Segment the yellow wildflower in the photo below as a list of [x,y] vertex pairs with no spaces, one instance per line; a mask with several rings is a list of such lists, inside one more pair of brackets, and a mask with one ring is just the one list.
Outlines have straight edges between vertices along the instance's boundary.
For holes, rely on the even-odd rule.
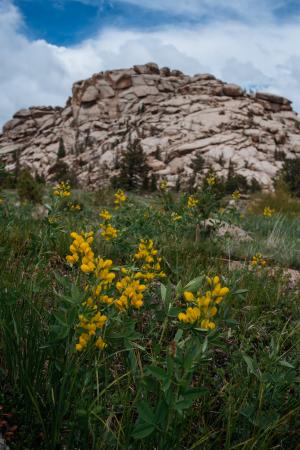
[[110,224],[108,224],[102,223],[101,225],[100,223],[101,232],[102,233],[100,233],[103,238],[108,241],[113,239],[117,237],[118,233],[117,229],[115,228]]
[[159,189],[164,192],[167,191],[168,187],[168,182],[165,180],[161,180],[163,181],[160,181],[159,185]]
[[267,262],[263,257],[261,253],[255,253],[257,254],[253,256],[250,264],[251,264],[252,267],[265,267],[267,264]]
[[80,257],[82,258],[80,268],[85,273],[90,273],[94,271],[96,267],[95,264],[95,260],[94,253],[89,245],[93,242],[93,232],[79,234],[75,232],[71,232],[71,237],[73,238],[73,242],[70,246],[69,250],[70,250],[71,255],[67,255],[66,259],[68,263],[72,265],[78,261]]
[[207,283],[210,289],[202,294],[200,289],[195,296],[191,291],[185,291],[183,294],[185,301],[195,306],[188,306],[186,310],[187,311],[178,313],[178,320],[188,324],[194,324],[205,329],[214,329],[216,325],[212,318],[217,315],[218,310],[217,306],[222,302],[224,297],[229,294],[229,288],[225,286],[222,286],[221,281],[219,276],[212,277],[214,278],[207,277]]
[[208,185],[211,186],[215,185],[216,181],[216,177],[212,175],[211,175],[207,177],[206,180]]
[[72,211],[80,211],[81,209],[81,208],[80,204],[74,203],[69,203],[69,209]]
[[123,190],[119,189],[118,189],[116,193],[114,195],[114,199],[115,197],[114,203],[116,208],[120,207],[125,201],[126,203],[127,197]]
[[104,209],[99,213],[99,215],[104,221],[108,221],[112,219],[112,215],[110,214],[108,210]]
[[264,208],[263,215],[265,217],[272,217],[274,215],[275,211],[275,209],[273,209],[268,206]]
[[173,222],[176,222],[182,220],[182,216],[181,216],[175,212],[174,211],[171,215],[171,218]]
[[69,184],[64,182],[60,182],[60,183],[56,185],[53,189],[53,195],[62,198],[69,197],[71,194],[71,189]]
[[100,337],[96,340],[95,344],[96,346],[99,350],[103,350],[106,346],[107,348],[107,345],[103,339],[104,338]]
[[239,191],[237,190],[235,190],[232,194],[232,196],[231,194],[232,199],[236,201],[240,199],[241,195]]
[[191,196],[188,197],[188,201],[187,204],[188,208],[193,208],[197,206],[199,202],[199,200],[195,198],[195,197],[191,195]]

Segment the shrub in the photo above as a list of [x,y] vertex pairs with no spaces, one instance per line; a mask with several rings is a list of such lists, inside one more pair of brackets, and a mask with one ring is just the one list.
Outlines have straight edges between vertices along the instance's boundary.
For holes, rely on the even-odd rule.
[[299,157],[295,159],[289,159],[285,160],[281,173],[283,181],[286,183],[291,194],[295,196],[300,197],[300,157]]
[[43,190],[42,185],[35,180],[30,173],[28,169],[23,169],[20,173],[17,183],[17,190],[19,197],[21,201],[30,201],[34,203],[41,203],[43,196]]

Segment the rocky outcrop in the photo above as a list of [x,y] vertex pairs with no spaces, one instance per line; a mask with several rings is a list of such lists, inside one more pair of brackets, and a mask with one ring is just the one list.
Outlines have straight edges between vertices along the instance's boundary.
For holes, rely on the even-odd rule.
[[224,83],[210,74],[200,74],[188,76],[179,71],[164,67],[160,69],[155,63],[130,68],[97,73],[88,79],[75,83],[65,107],[33,107],[16,112],[11,120],[4,125],[0,140],[0,158],[5,162],[7,170],[14,171],[17,163],[49,179],[52,165],[56,162],[59,145],[63,142],[66,155],[63,160],[76,172],[81,185],[95,187],[108,182],[109,178],[117,173],[117,162],[122,152],[126,151],[130,139],[139,138],[153,173],[175,185],[179,177],[182,186],[192,175],[191,161],[197,155],[201,155],[205,162],[203,172],[195,177],[196,184],[211,166],[219,176],[225,177],[230,166],[250,181],[255,178],[264,188],[270,188],[284,157],[293,158],[300,155],[300,117],[293,111],[289,99],[266,93],[247,94],[237,85]]

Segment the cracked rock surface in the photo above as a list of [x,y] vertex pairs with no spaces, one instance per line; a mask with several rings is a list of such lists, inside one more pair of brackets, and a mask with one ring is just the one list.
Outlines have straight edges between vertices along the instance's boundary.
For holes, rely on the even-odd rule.
[[[16,112],[11,120],[6,123],[0,136],[0,157],[9,171],[14,171],[17,164],[49,179],[52,166],[56,163],[59,144],[63,142],[66,154],[63,160],[76,174],[81,185],[94,188],[107,183],[109,178],[117,174],[117,162],[131,140],[139,137],[152,171],[157,177],[167,179],[169,183],[175,185],[178,177],[183,185],[192,175],[191,162],[196,154],[204,157],[204,173],[211,167],[221,176],[226,176],[230,165],[234,166],[236,173],[244,176],[250,181],[255,178],[263,188],[271,188],[276,174],[283,164],[283,158],[300,157],[300,118],[293,110],[288,99],[268,93],[247,94],[237,85],[224,83],[210,74],[200,74],[188,76],[179,71],[164,67],[160,69],[155,63],[130,68],[96,73],[89,79],[77,82],[73,85],[72,94],[64,107],[32,107]],[[201,181],[198,175],[196,182]]]

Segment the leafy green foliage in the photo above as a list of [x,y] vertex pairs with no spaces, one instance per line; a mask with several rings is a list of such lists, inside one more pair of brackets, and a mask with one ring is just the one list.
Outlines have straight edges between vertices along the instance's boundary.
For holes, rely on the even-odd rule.
[[[16,438],[9,445],[12,450],[44,450],[159,449],[249,449],[268,450],[273,448],[296,449],[299,443],[300,365],[299,295],[278,269],[269,277],[265,271],[249,270],[247,263],[235,270],[228,270],[235,256],[228,238],[218,240],[201,232],[199,241],[195,241],[195,228],[205,216],[219,217],[213,186],[206,186],[203,192],[194,195],[200,202],[192,211],[186,208],[187,198],[172,194],[172,202],[165,208],[160,194],[144,197],[132,194],[127,204],[116,210],[111,208],[112,196],[108,190],[97,195],[78,191],[78,199],[84,206],[84,213],[58,213],[48,197],[47,203],[54,222],[44,219],[32,220],[32,205],[28,203],[15,208],[15,194],[6,192],[6,215],[0,214],[0,382],[2,387],[1,400],[7,410],[12,411],[17,425]],[[67,265],[64,259],[70,244],[69,232],[99,226],[99,211],[104,203],[112,213],[120,235],[116,242],[98,241],[95,250],[105,258],[112,258],[116,267],[125,262],[140,238],[153,238],[162,255],[170,279],[153,287],[147,296],[144,308],[131,317],[124,315],[116,317],[116,326],[106,338],[110,345],[102,354],[89,349],[84,353],[75,354],[77,313],[88,278]],[[191,333],[187,326],[178,323],[177,316],[184,290],[195,292],[204,285],[205,274],[221,273],[233,292],[221,311],[219,329],[208,332],[195,330]],[[289,259],[281,260],[282,249],[286,247],[286,257],[296,255],[300,232],[296,217],[275,215],[267,221],[259,210],[242,219],[234,214],[230,217],[249,231],[255,239],[247,254],[240,249],[242,259],[249,258],[252,251],[267,243],[275,267],[291,263]],[[173,211],[181,216],[181,220],[173,221]],[[227,250],[230,257],[229,266],[224,256]]]
[[300,197],[300,158],[296,158],[294,159],[286,159],[284,162],[282,170],[282,176],[283,180],[287,185],[291,194],[295,196]]
[[43,190],[42,185],[35,180],[27,169],[25,169],[20,172],[17,183],[17,190],[19,197],[21,201],[29,201],[35,203],[41,203],[43,196]]

